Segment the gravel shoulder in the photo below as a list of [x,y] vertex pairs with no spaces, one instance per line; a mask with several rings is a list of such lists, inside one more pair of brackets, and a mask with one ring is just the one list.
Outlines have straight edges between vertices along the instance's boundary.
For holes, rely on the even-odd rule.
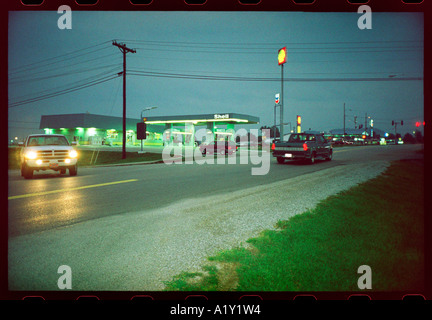
[[320,201],[332,195],[375,177],[383,172],[390,164],[386,161],[374,161],[365,163],[339,166],[262,186],[255,186],[226,194],[223,198],[219,195],[202,198],[190,198],[156,210],[136,212],[102,218],[44,232],[16,237],[9,240],[9,290],[58,290],[57,281],[60,276],[57,272],[58,266],[67,265],[72,268],[72,289],[86,291],[152,291],[165,289],[163,281],[169,281],[175,275],[183,271],[196,271],[205,263],[207,257],[215,254],[219,251],[242,245],[246,240],[259,234],[262,230],[272,229],[279,220],[285,220],[314,206]]

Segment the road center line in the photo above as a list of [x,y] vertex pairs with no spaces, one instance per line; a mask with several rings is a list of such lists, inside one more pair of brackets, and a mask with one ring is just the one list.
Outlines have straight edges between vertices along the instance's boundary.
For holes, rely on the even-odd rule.
[[117,184],[126,183],[136,181],[138,181],[138,179],[131,179],[129,180],[118,181],[99,184],[84,186],[72,188],[62,189],[55,190],[42,192],[27,194],[12,196],[8,197],[8,200],[23,198],[29,197],[38,196],[56,193],[68,191],[78,190],[83,189],[99,187]]

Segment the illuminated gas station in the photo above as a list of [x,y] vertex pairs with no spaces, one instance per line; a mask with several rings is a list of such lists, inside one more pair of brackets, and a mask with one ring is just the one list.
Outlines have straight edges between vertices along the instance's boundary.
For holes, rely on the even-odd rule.
[[190,115],[171,116],[151,117],[147,117],[145,120],[147,126],[160,126],[159,132],[163,130],[163,144],[182,144],[186,146],[194,146],[197,141],[203,142],[214,141],[234,141],[235,137],[235,125],[255,124],[259,124],[259,118],[248,115],[232,113],[226,113],[222,114],[212,114]]
[[[141,141],[137,139],[137,123],[145,121],[147,139],[143,141],[145,146],[161,146],[169,144],[188,146],[193,146],[205,141],[235,141],[235,125],[259,124],[259,118],[249,115],[233,113],[219,113],[217,114],[202,114],[147,117],[143,119],[126,118],[126,144],[130,146],[139,146]],[[71,141],[76,141],[81,145],[108,145],[113,146],[122,145],[123,130],[122,129],[122,117],[117,117],[84,113],[78,114],[41,115],[40,129],[49,134],[63,134]]]

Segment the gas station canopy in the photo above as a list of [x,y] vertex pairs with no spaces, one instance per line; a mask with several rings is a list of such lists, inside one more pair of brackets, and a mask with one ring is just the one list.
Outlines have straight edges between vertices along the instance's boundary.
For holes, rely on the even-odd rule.
[[146,117],[146,124],[162,125],[173,124],[173,125],[192,124],[196,126],[205,126],[209,123],[217,123],[222,125],[231,124],[259,124],[259,118],[252,116],[243,114],[231,113],[223,113],[219,114],[209,114],[189,115],[167,116],[160,116]]

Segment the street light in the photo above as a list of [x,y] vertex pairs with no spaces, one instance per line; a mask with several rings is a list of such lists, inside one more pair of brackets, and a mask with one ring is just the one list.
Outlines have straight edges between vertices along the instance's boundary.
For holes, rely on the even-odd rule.
[[[288,125],[290,126],[290,133],[294,132],[293,131],[291,122],[285,122],[287,123],[282,123],[281,126]],[[281,138],[280,136],[280,141],[284,141],[282,136]]]
[[[158,108],[156,107],[158,106],[154,106],[146,108],[141,111],[140,116],[141,121],[143,121],[143,113],[144,111],[148,111],[154,109]],[[141,149],[140,153],[143,153],[143,139],[141,139]]]
[[146,108],[141,111],[141,120],[143,117],[143,112],[146,111],[158,108],[157,106],[154,106]]

